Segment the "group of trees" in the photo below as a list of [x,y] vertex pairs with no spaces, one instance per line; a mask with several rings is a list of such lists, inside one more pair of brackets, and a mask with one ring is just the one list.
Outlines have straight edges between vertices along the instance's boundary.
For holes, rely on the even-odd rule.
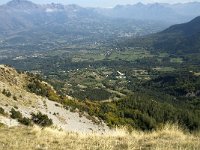
[[189,105],[182,105],[178,106],[175,104],[167,102],[163,102],[157,99],[153,99],[152,95],[148,95],[148,93],[135,92],[134,94],[118,101],[102,103],[102,102],[81,101],[69,100],[65,100],[63,104],[66,106],[70,106],[73,109],[77,108],[81,111],[85,111],[92,115],[96,116],[103,120],[110,126],[122,125],[143,130],[151,130],[161,126],[169,122],[173,123],[177,123],[183,127],[192,130],[196,130],[200,129],[200,110],[191,110]]
[[95,89],[91,88],[90,90],[90,88],[86,88],[86,89],[83,90],[85,91],[77,90],[73,93],[69,94],[78,99],[85,100],[87,99],[92,100],[100,100],[98,101],[102,100],[106,100],[110,98],[109,97],[111,96],[111,93],[110,93],[104,89]]
[[198,96],[198,93],[200,89],[200,78],[199,76],[195,76],[193,73],[187,72],[178,72],[176,73],[170,73],[161,75],[158,77],[154,79],[149,82],[145,83],[145,87],[146,86],[149,88],[153,88],[154,90],[158,90],[163,91],[169,94],[177,97],[190,95],[193,94],[193,96]]
[[27,86],[28,90],[31,92],[35,93],[35,94],[43,96],[48,98],[53,101],[59,101],[60,97],[59,96],[54,89],[47,84],[46,83],[42,83],[40,79],[31,78],[30,82]]

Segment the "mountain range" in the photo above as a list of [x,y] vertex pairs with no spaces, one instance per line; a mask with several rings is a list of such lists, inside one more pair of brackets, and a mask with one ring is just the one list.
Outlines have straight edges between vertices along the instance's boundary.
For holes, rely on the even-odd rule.
[[[119,38],[129,36],[134,36],[143,35],[156,32],[166,27],[165,24],[154,21],[144,21],[132,19],[120,18],[114,18],[106,16],[100,13],[94,8],[85,8],[75,5],[65,5],[52,3],[43,5],[36,4],[30,1],[24,0],[13,0],[4,5],[0,6],[0,39],[2,48],[8,48],[12,45],[15,49],[18,44],[22,50],[21,46],[26,45],[25,49],[40,49],[42,48],[41,44],[44,45],[45,43],[44,49],[48,49],[46,45],[52,49],[51,45],[59,45],[56,43],[65,43],[69,44],[76,43],[85,45],[86,44],[91,44],[97,42],[102,43],[107,40],[113,38]],[[41,45],[37,48],[36,45]]]
[[129,18],[143,20],[161,21],[170,25],[178,23],[182,23],[188,21],[197,16],[200,15],[200,3],[196,2],[193,2],[189,3],[181,3],[173,4],[161,3],[157,3],[147,4],[139,3],[132,5],[119,5],[111,9],[105,9],[99,10],[100,13],[110,17],[119,18]]
[[[41,33],[34,36],[41,37],[47,35],[52,36],[58,38],[58,36],[68,35],[72,36],[73,39],[75,35],[89,35],[90,37],[94,35],[103,38],[106,36],[123,36],[128,34],[135,35],[143,35],[160,31],[169,26],[176,23],[181,23],[189,20],[199,15],[200,15],[200,3],[196,3],[176,4],[173,5],[160,3],[148,4],[144,4],[140,3],[133,5],[119,5],[114,8],[105,9],[99,8],[85,8],[75,5],[69,5],[55,4],[55,3],[39,5],[27,0],[13,0],[5,4],[0,6],[0,37],[5,38],[12,38],[17,35],[18,36],[17,41],[19,36],[22,42],[26,36],[26,39],[31,39],[30,35],[34,35],[36,33]],[[114,35],[119,32],[122,35]],[[109,30],[107,32],[104,27]]]
[[94,13],[90,13],[93,11],[74,5],[72,5],[64,6],[60,4],[53,4],[55,3],[44,5],[38,5],[26,0],[13,0],[4,5],[0,6],[0,16],[1,22],[0,24],[1,34],[7,34],[15,32],[22,31],[29,29],[32,29],[36,27],[46,26],[49,24],[63,24],[67,22],[70,18],[79,18],[90,17],[94,17]]

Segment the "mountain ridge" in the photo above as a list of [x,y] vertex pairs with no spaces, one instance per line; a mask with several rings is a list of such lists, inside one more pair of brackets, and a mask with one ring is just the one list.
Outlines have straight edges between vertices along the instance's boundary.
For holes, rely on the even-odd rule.
[[174,50],[175,52],[180,51],[188,53],[196,53],[200,52],[200,44],[198,39],[200,39],[200,15],[189,22],[182,24],[172,26],[162,32],[158,33],[157,35],[164,39],[166,39],[162,41],[164,42],[156,41],[155,40],[154,47],[161,49],[165,49],[165,45],[166,45],[170,46],[166,49],[168,50],[173,49],[170,51]]
[[26,0],[14,0],[10,1],[3,6],[5,6],[16,9],[37,9],[38,7],[38,5],[30,1]]
[[[83,21],[86,24],[88,20],[99,23],[96,26],[101,23],[105,23],[109,22],[108,25],[112,24],[112,19],[116,19],[135,20],[136,24],[140,21],[145,21],[145,23],[140,23],[141,25],[145,24],[149,24],[149,22],[161,23],[162,29],[170,25],[177,23],[181,23],[191,19],[195,16],[200,15],[200,2],[195,8],[193,3],[179,4],[173,5],[161,3],[145,4],[140,3],[133,5],[120,5],[113,8],[108,9],[94,8],[89,8],[81,7],[77,5],[66,5],[53,3],[47,4],[37,4],[27,0],[13,0],[5,4],[0,6],[0,36],[4,37],[10,34],[15,33],[20,31],[29,30],[35,28],[41,29],[41,27],[52,22],[60,26],[66,30],[66,26],[71,23],[69,22],[79,21],[81,25]],[[187,10],[188,14],[177,14],[174,10],[178,8],[181,9],[181,13]],[[133,20],[132,28],[135,26],[134,21]],[[56,25],[54,30],[58,29]],[[92,26],[87,24],[86,26]],[[46,29],[50,32],[50,29]],[[153,27],[158,31],[154,26]]]
[[115,7],[111,9],[103,9],[102,13],[106,15],[112,17],[121,18],[125,18],[144,19],[165,21],[169,23],[169,25],[177,24],[178,23],[182,23],[188,21],[193,18],[199,15],[200,15],[200,3],[196,2],[190,2],[188,3],[178,3],[174,4],[162,3],[151,3],[147,4],[139,3],[131,5],[118,5]]
[[189,36],[194,34],[197,33],[198,30],[200,33],[200,16],[199,16],[195,18],[189,22],[181,24],[174,25],[163,31],[161,33],[177,32],[179,31],[177,30],[181,31],[181,33],[185,35],[189,35]]
[[199,43],[200,35],[200,16],[199,16],[186,23],[173,25],[166,29],[160,32],[146,36],[136,39],[131,39],[124,43],[127,43],[128,41],[128,45],[133,46],[144,46],[154,51],[168,52],[170,53],[183,55],[187,54],[198,53],[200,52],[200,41]]

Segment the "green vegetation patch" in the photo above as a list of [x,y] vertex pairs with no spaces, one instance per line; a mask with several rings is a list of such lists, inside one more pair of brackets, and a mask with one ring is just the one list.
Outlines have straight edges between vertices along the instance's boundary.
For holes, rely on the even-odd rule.
[[122,60],[129,61],[133,61],[144,58],[153,57],[153,55],[148,51],[142,50],[143,49],[139,50],[133,50],[119,51],[115,51],[111,53],[111,55],[107,58],[110,60]]
[[32,121],[36,124],[40,126],[47,127],[47,126],[51,126],[53,124],[52,120],[48,118],[48,116],[43,114],[40,112],[36,113],[38,114],[32,114]]
[[172,67],[158,67],[156,68],[152,68],[155,70],[162,72],[172,72],[176,70]]
[[173,63],[183,63],[183,59],[181,58],[170,58],[170,62]]

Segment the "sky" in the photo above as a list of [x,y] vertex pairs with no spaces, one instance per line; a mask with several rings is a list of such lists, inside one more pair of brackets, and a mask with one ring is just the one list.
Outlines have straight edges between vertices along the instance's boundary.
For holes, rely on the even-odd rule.
[[[134,4],[139,2],[146,3],[152,3],[156,2],[161,3],[182,3],[191,2],[195,1],[200,2],[200,0],[31,0],[32,2],[37,3],[50,3],[54,2],[54,3],[71,4],[77,4],[81,6],[88,7],[113,7],[119,4],[125,5],[126,4]],[[6,3],[11,0],[0,0],[0,4],[2,4]]]

